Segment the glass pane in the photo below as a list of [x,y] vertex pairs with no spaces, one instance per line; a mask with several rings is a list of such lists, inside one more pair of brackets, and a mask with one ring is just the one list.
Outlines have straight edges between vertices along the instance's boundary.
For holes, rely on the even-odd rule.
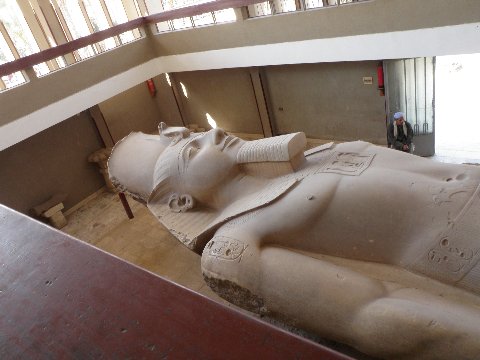
[[429,134],[433,132],[433,91],[434,81],[433,77],[434,69],[434,59],[430,57],[428,58],[423,58],[396,60],[390,60],[385,62],[385,72],[388,90],[387,92],[389,108],[389,119],[393,119],[393,113],[400,110],[406,114],[406,120],[412,124],[415,134],[420,135],[425,134]]
[[224,9],[226,10],[214,11],[216,23],[219,23],[236,21],[236,15],[234,9]]
[[[340,0],[339,3],[338,2],[337,0],[328,0],[328,5],[337,5],[337,2],[340,5],[354,2],[354,0]],[[361,1],[363,0],[359,0],[357,1]]]
[[272,14],[272,9],[269,1],[265,2],[247,6],[249,7],[248,8],[249,16],[252,17],[257,17],[261,16],[270,15]]
[[294,0],[276,0],[274,1],[275,9],[275,13],[281,13],[295,11],[297,10],[296,1]]
[[[389,112],[388,117],[389,122],[393,121],[393,114],[398,111],[406,113],[405,88],[405,81],[404,60],[388,60],[384,62],[384,72],[386,83],[387,91],[386,95]],[[406,120],[410,122],[410,118]]]
[[415,110],[416,102],[416,93],[415,70],[414,59],[404,59],[404,71],[406,84],[405,85],[405,108],[406,120],[410,122],[415,128],[418,128],[418,123],[416,115],[416,108]]
[[183,18],[179,19],[176,19],[171,21],[173,28],[173,29],[177,30],[179,29],[190,28],[193,26],[190,18]]
[[[124,23],[128,21],[128,17],[127,16],[121,0],[105,0],[106,5],[112,21],[113,25],[116,25]],[[129,31],[119,35],[122,43],[126,43],[134,40],[135,38],[133,31]]]
[[[166,11],[187,6],[191,5],[194,0],[161,0],[162,5],[164,10]],[[190,18],[183,18],[179,19],[176,19],[169,22],[170,26],[172,30],[176,29],[180,29],[192,27],[192,24]],[[199,2],[205,2],[204,0]]]
[[[97,32],[101,30],[105,30],[110,27],[105,15],[102,7],[99,0],[82,0],[89,18],[91,24],[93,28],[93,32]],[[109,38],[105,40],[98,43],[102,51],[110,50],[116,47],[115,39]]]
[[162,32],[169,31],[173,30],[173,25],[170,20],[166,22],[161,22],[156,24],[157,30],[158,32]]
[[[15,60],[15,59],[2,34],[0,32],[0,64],[2,64]],[[1,78],[5,85],[7,89],[16,86],[25,82],[25,79],[20,71],[15,73],[11,74],[1,77]]]
[[433,130],[434,116],[434,85],[435,63],[435,57],[426,57],[424,62],[425,80],[425,121],[427,124],[428,129],[427,133],[433,133],[434,129]]
[[[206,13],[192,17],[193,22],[195,26],[199,26],[236,20],[236,16],[233,9],[224,9],[226,10],[217,11],[213,13]],[[166,11],[184,7],[196,5],[212,1],[210,0],[161,0],[163,8]],[[177,19],[167,22],[157,24],[158,31],[162,31],[180,29],[192,27],[192,22],[190,18],[184,18],[180,19]]]
[[[68,27],[73,39],[77,39],[89,35],[90,33],[77,0],[57,0],[57,3]],[[92,47],[90,46],[77,50],[81,58],[84,59],[95,55]]]
[[[0,21],[2,21],[20,57],[24,57],[36,53],[40,51],[35,39],[22,13],[15,0],[2,0],[0,3]],[[44,62],[33,67],[37,75],[40,76],[49,73],[49,69]]]
[[214,23],[214,19],[212,13],[210,12],[208,13],[204,13],[200,15],[196,16],[193,17],[193,19],[195,26],[199,26],[212,24]]
[[414,58],[415,76],[415,102],[417,133],[423,134],[424,133],[428,133],[428,124],[425,119],[426,101],[426,89],[425,85],[426,75],[425,58]]
[[306,0],[305,3],[306,9],[316,8],[323,7],[323,0]]

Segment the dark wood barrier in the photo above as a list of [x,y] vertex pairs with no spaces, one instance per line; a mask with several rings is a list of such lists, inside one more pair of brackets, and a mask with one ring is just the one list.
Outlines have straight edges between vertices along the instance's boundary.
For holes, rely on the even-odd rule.
[[231,309],[146,271],[0,205],[0,359],[7,359],[129,359],[187,359],[350,359],[345,356]]
[[194,16],[209,12],[232,8],[239,8],[264,1],[260,0],[219,0],[191,6],[167,11],[160,13],[138,18],[125,23],[114,26],[108,29],[96,32],[92,34],[40,52],[0,65],[0,77],[24,70],[38,64],[72,52],[79,49],[96,43],[103,40],[146,25],[186,17]]

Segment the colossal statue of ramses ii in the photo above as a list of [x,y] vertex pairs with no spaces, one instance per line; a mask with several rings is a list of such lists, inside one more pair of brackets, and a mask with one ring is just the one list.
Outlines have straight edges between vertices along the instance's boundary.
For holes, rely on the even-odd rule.
[[444,164],[359,141],[334,145],[329,144],[304,152],[306,141],[303,132],[247,142],[216,129],[203,133],[190,133],[185,127],[170,128],[161,123],[160,135],[130,134],[116,145],[109,161],[110,178],[119,188],[146,204],[164,226],[190,249],[202,255],[202,270],[205,280],[220,296],[245,309],[277,319],[286,325],[352,346],[369,355],[389,359],[480,359],[480,169],[473,166]]

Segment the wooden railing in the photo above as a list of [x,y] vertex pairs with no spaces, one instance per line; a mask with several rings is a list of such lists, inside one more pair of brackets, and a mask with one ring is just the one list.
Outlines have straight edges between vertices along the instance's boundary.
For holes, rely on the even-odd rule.
[[30,68],[40,63],[48,61],[101,41],[121,34],[128,31],[151,24],[187,17],[191,17],[205,13],[222,10],[230,8],[239,8],[254,4],[264,2],[261,0],[218,0],[201,4],[172,10],[135,19],[125,23],[114,26],[108,29],[96,32],[92,34],[28,56],[0,65],[0,77]]

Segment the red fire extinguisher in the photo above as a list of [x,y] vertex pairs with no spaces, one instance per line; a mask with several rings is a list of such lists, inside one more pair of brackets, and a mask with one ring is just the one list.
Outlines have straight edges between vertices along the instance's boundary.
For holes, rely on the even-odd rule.
[[377,71],[378,87],[379,92],[380,90],[380,94],[382,97],[385,93],[384,81],[383,62],[380,62],[377,67]]
[[154,97],[156,94],[156,90],[157,92],[153,79],[149,79],[146,81],[147,85],[147,86],[151,96]]

